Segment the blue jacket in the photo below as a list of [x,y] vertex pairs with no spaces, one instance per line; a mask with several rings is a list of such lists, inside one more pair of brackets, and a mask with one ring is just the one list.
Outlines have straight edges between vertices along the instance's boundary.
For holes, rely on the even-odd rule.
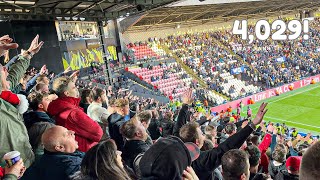
[[54,124],[55,124],[55,120],[50,118],[48,114],[43,112],[33,111],[29,111],[31,112],[26,113],[23,115],[24,121],[25,124],[27,129],[29,129],[34,123],[41,122],[48,122]]
[[37,179],[54,180],[68,180],[71,175],[80,170],[80,167],[84,153],[76,151],[75,153],[70,153],[72,154],[67,153],[55,152],[49,152],[45,150],[43,156],[29,168],[27,170],[21,179],[22,180],[33,180]]

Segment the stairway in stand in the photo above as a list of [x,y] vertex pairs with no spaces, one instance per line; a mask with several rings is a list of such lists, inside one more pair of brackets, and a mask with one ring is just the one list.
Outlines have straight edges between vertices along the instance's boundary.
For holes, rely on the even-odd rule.
[[[307,61],[308,60],[304,57],[299,55],[295,55],[298,57],[303,60]],[[283,46],[283,44],[279,43],[279,46],[283,49],[284,49]],[[293,56],[291,54],[290,52],[290,56]]]
[[[177,63],[179,63],[184,70],[188,73],[188,75],[194,79],[196,79],[201,86],[202,88],[206,88],[207,90],[208,86],[205,81],[200,78],[200,77],[195,74],[193,70],[189,67],[177,56],[170,50],[169,49],[167,46],[163,45],[161,45],[161,47],[167,54],[171,54],[174,59],[175,59]],[[231,99],[226,96],[215,91],[211,91],[220,96],[221,96],[226,99],[228,100]]]
[[222,47],[226,50],[232,55],[240,62],[241,62],[245,64],[249,67],[251,67],[249,68],[255,71],[253,72],[260,74],[260,76],[262,76],[260,72],[250,64],[247,62],[242,59],[244,58],[242,58],[237,54],[233,52],[230,48],[225,45],[220,41],[214,37],[212,37],[215,42],[221,47]]

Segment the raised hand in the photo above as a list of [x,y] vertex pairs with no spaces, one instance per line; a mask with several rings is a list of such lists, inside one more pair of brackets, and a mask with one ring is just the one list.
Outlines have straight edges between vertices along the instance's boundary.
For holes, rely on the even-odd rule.
[[31,43],[30,47],[29,47],[28,51],[34,55],[34,54],[38,53],[44,43],[42,40],[39,44],[38,40],[39,42],[39,35],[37,35],[33,40]]
[[186,92],[185,93],[184,95],[183,93],[182,99],[182,103],[187,104],[191,104],[193,102],[192,95],[192,89],[190,89]]
[[275,129],[273,125],[269,124],[271,125],[268,125],[267,130],[267,132],[272,133],[273,133],[274,129]]
[[42,75],[46,73],[46,65],[45,66],[44,64],[40,70],[40,74]]
[[10,35],[5,35],[1,37],[0,38],[0,42],[6,44],[10,43],[14,40],[8,36]]
[[192,167],[187,167],[186,170],[183,171],[183,180],[199,180],[198,176],[197,176]]
[[278,129],[276,128],[273,129],[273,134],[277,134],[278,133]]
[[78,69],[77,71],[73,72],[70,76],[71,80],[72,78],[75,83],[78,77],[79,71]]
[[267,128],[265,126],[263,122],[260,123],[261,131],[265,133],[267,132]]
[[8,36],[10,35],[6,35],[1,37],[0,38],[0,56],[4,55],[7,51],[7,50],[11,49],[15,49],[18,48],[19,45],[16,43],[12,43],[13,39]]
[[302,138],[302,137],[299,133],[296,138],[299,142]]
[[268,103],[264,103],[264,101],[260,106],[258,111],[253,121],[252,121],[254,125],[257,125],[261,123],[265,114],[267,111],[266,107]]
[[241,127],[243,128],[248,125],[249,121],[248,120],[244,120],[246,121],[243,121]]
[[71,71],[72,70],[70,66],[66,69],[65,69],[63,73],[65,74]]

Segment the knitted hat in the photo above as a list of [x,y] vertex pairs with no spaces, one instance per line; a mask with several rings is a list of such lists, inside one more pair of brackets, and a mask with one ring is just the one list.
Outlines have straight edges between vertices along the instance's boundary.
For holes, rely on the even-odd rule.
[[184,170],[189,166],[190,166],[192,161],[198,158],[200,154],[200,150],[195,144],[191,143],[183,143],[178,137],[172,136],[167,137],[159,139],[153,146],[151,146],[149,150],[145,152],[140,162],[140,166],[141,174],[142,179],[156,179],[161,180],[159,179],[168,180],[181,179]]
[[287,170],[294,171],[299,171],[301,163],[302,157],[303,156],[292,156],[288,158],[286,162],[286,166]]

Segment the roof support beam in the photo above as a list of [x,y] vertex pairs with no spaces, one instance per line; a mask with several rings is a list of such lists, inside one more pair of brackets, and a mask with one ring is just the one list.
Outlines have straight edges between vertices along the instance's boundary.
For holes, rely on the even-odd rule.
[[2,2],[11,6],[16,7],[20,9],[22,9],[24,8],[20,6],[12,3],[10,3],[4,0],[0,0],[0,2]]
[[60,2],[57,2],[55,5],[50,8],[47,12],[48,13],[52,12],[56,7],[57,6],[58,6]]
[[83,2],[79,2],[77,3],[73,6],[70,8],[65,10],[64,13],[68,13],[69,12],[76,7],[82,3]]
[[97,5],[98,5],[104,2],[105,1],[107,0],[100,0],[102,1],[96,2],[92,4],[87,8],[73,16],[73,17],[77,17],[79,15],[91,9]]

